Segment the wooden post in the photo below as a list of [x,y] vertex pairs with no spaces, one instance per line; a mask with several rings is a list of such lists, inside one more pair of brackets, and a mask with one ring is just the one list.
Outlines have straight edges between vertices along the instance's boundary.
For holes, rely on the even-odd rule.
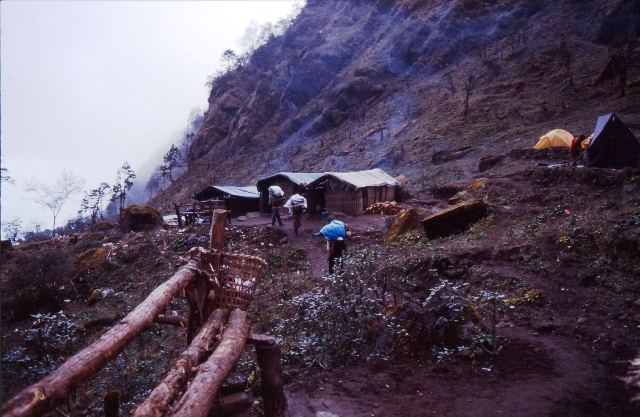
[[210,244],[210,248],[220,252],[223,250],[224,244],[224,231],[226,220],[226,210],[216,209],[213,212],[213,218],[211,230],[210,234],[211,236]]
[[169,372],[156,387],[151,393],[149,397],[139,406],[135,412],[134,417],[150,416],[159,417],[163,415],[172,401],[176,399],[179,393],[184,390],[194,369],[202,362],[206,352],[210,347],[216,335],[220,333],[227,315],[226,311],[222,309],[218,309],[211,314],[193,341],[189,346],[180,356]]
[[179,208],[178,204],[176,204],[174,203],[176,213],[178,222],[178,227],[181,228],[183,227],[181,217]]
[[220,344],[206,362],[199,366],[199,371],[191,383],[188,390],[166,415],[168,417],[182,416],[195,417],[206,417],[216,397],[220,387],[229,373],[235,366],[244,348],[249,333],[250,321],[247,312],[237,309],[231,312],[227,328],[221,338]]
[[270,343],[254,343],[258,362],[261,372],[265,417],[284,417],[287,408],[287,404],[283,389],[283,381],[281,371],[281,351],[279,346],[275,343]]
[[29,416],[40,416],[52,409],[66,398],[71,390],[107,364],[110,360],[115,358],[131,341],[150,326],[161,312],[165,310],[168,304],[172,299],[183,291],[196,275],[196,270],[188,268],[201,266],[193,259],[187,266],[180,269],[168,280],[156,288],[149,296],[121,321],[117,323],[107,332],[91,345],[72,357],[66,360],[58,369],[48,376],[26,388],[2,406],[2,415],[6,417]]

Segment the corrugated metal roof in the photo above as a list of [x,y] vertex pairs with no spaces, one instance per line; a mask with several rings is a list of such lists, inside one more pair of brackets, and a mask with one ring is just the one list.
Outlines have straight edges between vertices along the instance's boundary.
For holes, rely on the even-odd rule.
[[339,179],[339,180],[352,185],[357,188],[376,186],[394,186],[399,184],[395,179],[381,169],[377,168],[371,170],[341,173],[335,172],[328,172],[324,174],[319,178],[309,185],[313,187],[325,179],[331,177]]
[[211,186],[227,194],[239,197],[252,198],[259,198],[260,195],[256,186],[245,186],[241,187],[233,186]]
[[286,177],[293,182],[299,185],[303,183],[308,184],[317,179],[323,175],[322,173],[304,173],[284,172],[280,172],[275,174],[268,177],[263,178],[258,181],[258,185],[259,184],[266,182],[279,176],[283,176]]
[[237,197],[250,198],[259,198],[260,195],[258,191],[256,186],[245,186],[241,187],[235,186],[229,186],[214,185],[205,188],[199,192],[194,195],[194,198],[199,199],[203,198],[203,196],[210,195],[209,192],[212,190],[216,190],[222,193]]

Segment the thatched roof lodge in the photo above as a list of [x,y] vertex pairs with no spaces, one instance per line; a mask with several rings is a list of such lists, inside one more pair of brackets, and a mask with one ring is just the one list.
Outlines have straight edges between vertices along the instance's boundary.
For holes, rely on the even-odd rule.
[[395,179],[381,169],[376,168],[372,170],[342,173],[334,172],[328,172],[323,174],[318,178],[306,185],[312,193],[322,192],[324,196],[325,207],[327,212],[341,212],[348,215],[355,216],[362,214],[364,209],[378,202],[395,201],[395,188],[400,185]]

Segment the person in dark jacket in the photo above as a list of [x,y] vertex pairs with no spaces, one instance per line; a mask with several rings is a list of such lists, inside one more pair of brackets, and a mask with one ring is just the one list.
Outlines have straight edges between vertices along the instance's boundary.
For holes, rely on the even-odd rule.
[[585,134],[573,139],[571,144],[569,148],[570,160],[570,166],[576,166],[579,159],[583,152],[582,149],[582,143],[586,138]]

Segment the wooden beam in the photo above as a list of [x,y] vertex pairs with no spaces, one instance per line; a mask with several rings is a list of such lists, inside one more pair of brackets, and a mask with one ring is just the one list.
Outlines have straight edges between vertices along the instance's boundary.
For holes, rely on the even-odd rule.
[[117,323],[107,332],[91,345],[67,360],[56,370],[52,374],[29,386],[3,405],[1,414],[6,417],[39,416],[52,409],[66,398],[72,389],[80,384],[91,375],[104,367],[110,360],[115,358],[131,341],[151,325],[159,314],[175,296],[179,295],[196,276],[196,270],[188,267],[200,267],[193,259],[186,267],[182,267],[169,279],[154,290],[149,296],[121,321]]
[[227,328],[221,337],[221,343],[206,362],[199,366],[199,371],[191,383],[188,390],[166,416],[201,417],[206,417],[215,400],[220,387],[229,373],[235,366],[245,346],[251,322],[246,312],[238,309],[231,312]]
[[134,417],[140,417],[147,416],[160,417],[164,415],[170,405],[185,388],[195,367],[199,365],[216,337],[221,332],[225,320],[227,316],[227,312],[222,309],[216,309],[209,317],[200,330],[193,341],[183,353],[179,357],[177,361],[169,372],[155,388],[150,395],[137,409],[134,414]]

